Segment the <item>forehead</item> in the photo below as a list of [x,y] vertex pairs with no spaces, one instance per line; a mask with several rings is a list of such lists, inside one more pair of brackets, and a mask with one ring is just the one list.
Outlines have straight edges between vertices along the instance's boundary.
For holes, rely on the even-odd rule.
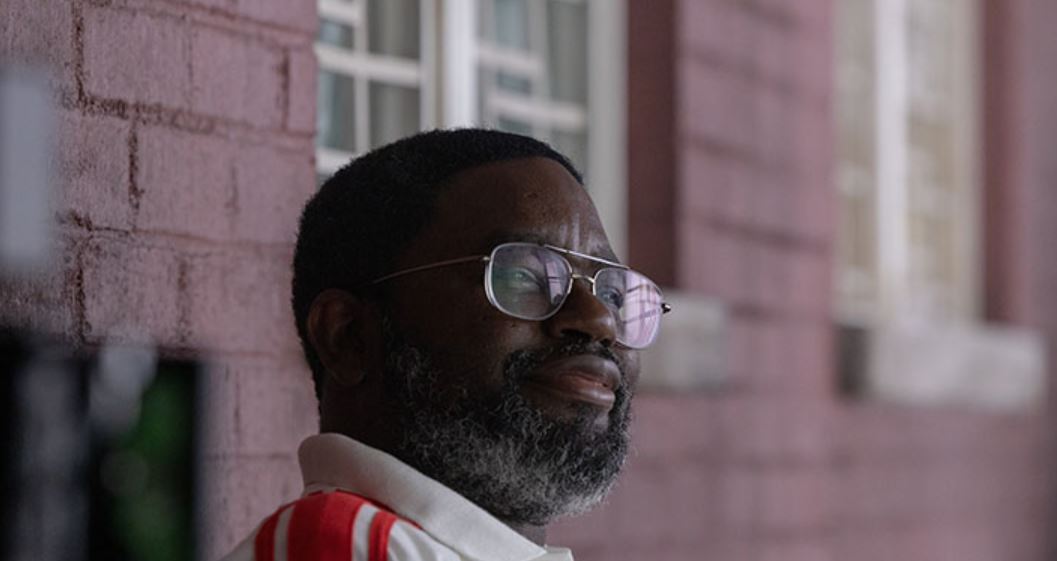
[[475,253],[487,253],[494,245],[506,241],[540,241],[608,258],[613,256],[595,208],[584,188],[561,164],[548,158],[524,158],[482,165],[457,174],[442,190],[438,197],[434,217],[413,245],[437,258],[455,257]]

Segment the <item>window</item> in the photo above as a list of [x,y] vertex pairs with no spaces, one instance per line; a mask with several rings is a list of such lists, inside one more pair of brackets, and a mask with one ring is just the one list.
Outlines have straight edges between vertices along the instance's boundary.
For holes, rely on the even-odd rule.
[[320,70],[319,74],[317,116],[317,166],[321,174],[329,174],[348,161],[350,157],[432,125],[434,121],[432,109],[434,90],[429,79],[432,69],[422,47],[431,43],[430,33],[433,3],[429,0],[319,0],[320,21],[316,49]]
[[944,0],[848,0],[837,3],[836,33],[837,121],[837,180],[841,209],[837,262],[837,309],[843,321],[867,324],[894,320],[928,322],[969,322],[978,318],[980,269],[978,161],[977,50],[975,3]]
[[316,49],[320,64],[317,124],[317,169],[324,178],[359,153],[422,129],[479,124],[530,135],[551,143],[581,168],[618,254],[625,246],[624,109],[623,3],[606,0],[319,0],[320,26]]
[[985,324],[981,315],[981,277],[979,142],[977,2],[950,0],[845,0],[836,3],[836,165],[841,217],[837,237],[836,307],[841,328],[840,371],[843,387],[854,395],[904,404],[966,406],[1015,412],[1038,404],[1045,392],[1045,345],[1037,332],[1008,326]]

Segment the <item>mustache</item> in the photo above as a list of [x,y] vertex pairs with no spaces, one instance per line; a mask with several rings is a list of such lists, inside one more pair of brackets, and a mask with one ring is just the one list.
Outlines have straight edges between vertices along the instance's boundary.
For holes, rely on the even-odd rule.
[[620,372],[620,390],[626,390],[627,382],[626,366],[619,356],[608,347],[599,343],[576,340],[571,340],[555,345],[534,349],[526,349],[515,351],[508,356],[504,362],[504,371],[508,383],[519,383],[546,362],[553,359],[582,355],[594,355],[611,361],[616,364]]

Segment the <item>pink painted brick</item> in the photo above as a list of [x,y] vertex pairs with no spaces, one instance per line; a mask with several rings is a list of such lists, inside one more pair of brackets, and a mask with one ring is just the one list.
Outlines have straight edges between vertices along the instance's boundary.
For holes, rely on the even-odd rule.
[[54,252],[54,258],[49,269],[37,272],[31,276],[0,275],[0,326],[20,328],[74,340],[78,337],[76,331],[76,293],[75,278],[77,273],[76,250],[79,241],[64,233],[57,237]]
[[678,61],[676,68],[676,96],[677,102],[675,119],[684,134],[740,151],[748,150],[755,119],[752,106],[753,100],[753,87],[743,75],[684,57]]
[[62,111],[59,117],[57,163],[58,182],[62,187],[60,214],[74,214],[94,226],[125,230],[130,229],[132,221],[129,186],[129,122],[112,117],[83,115],[75,111]]
[[794,198],[790,218],[790,229],[795,229],[803,237],[818,241],[830,242],[835,234],[835,226],[837,195],[834,185],[835,162],[831,135],[824,131],[831,130],[833,115],[829,109],[805,107],[796,113],[797,138],[801,140],[794,146],[794,165],[792,173],[799,185]]
[[771,186],[767,203],[761,210],[758,219],[758,226],[763,231],[799,242],[804,241],[814,241],[804,231],[797,209],[801,203],[799,199],[806,194],[806,190],[797,186],[795,175],[786,170],[773,172]]
[[261,248],[229,248],[192,256],[189,261],[188,278],[190,336],[196,345],[206,349],[275,354],[288,354],[300,352],[289,302],[290,294],[290,251]]
[[702,220],[682,220],[676,224],[679,239],[678,248],[679,269],[677,283],[681,286],[708,296],[717,297],[728,303],[732,301],[744,285],[748,271],[748,262],[745,258],[740,241],[727,231],[716,228]]
[[675,459],[695,458],[699,459],[717,456],[721,437],[718,412],[714,408],[715,397],[703,395],[686,395],[676,401],[666,397],[642,393],[636,399],[633,407],[634,421],[632,428],[632,457],[646,460],[661,458]]
[[318,81],[317,80],[318,66],[315,54],[311,49],[292,49],[287,52],[288,84],[286,118],[285,126],[288,130],[304,133],[314,133],[316,128],[317,94]]
[[[577,558],[596,558],[587,555],[587,551],[594,551],[607,541],[606,537],[609,533],[608,529],[613,527],[616,508],[612,503],[608,502],[581,516],[571,517],[559,520],[548,528],[548,540],[552,543],[572,548],[576,553]],[[618,483],[611,496],[615,498],[622,494],[622,484]]]
[[238,0],[238,6],[239,12],[251,18],[279,26],[293,28],[314,33],[318,24],[318,14],[316,0]]
[[71,89],[75,84],[74,56],[73,5],[65,0],[5,0],[0,13],[0,59],[7,63],[26,63],[46,66],[57,80],[57,84]]
[[699,53],[708,58],[719,59],[732,66],[748,67],[751,63],[754,50],[753,40],[756,35],[757,27],[744,7],[738,3],[725,0],[679,0],[677,4],[677,26],[678,39],[688,51]]
[[[794,36],[791,57],[797,71],[792,75],[795,79],[794,88],[804,98],[814,103],[828,104],[833,94],[833,32],[828,24],[816,31],[799,33]],[[827,14],[822,18],[829,18]]]
[[230,234],[235,188],[234,148],[224,139],[159,127],[144,127],[138,131],[138,161],[137,188],[141,192],[136,227],[141,230],[168,232],[225,240]]
[[227,355],[213,355],[205,357],[208,383],[205,394],[205,419],[202,452],[207,457],[230,455],[237,450],[240,434],[238,425],[241,414],[239,409],[237,376],[231,365],[238,358]]
[[753,467],[724,463],[717,470],[718,491],[716,500],[717,518],[721,533],[729,537],[737,536],[742,537],[749,535],[759,523],[760,511],[761,478],[758,467]]
[[797,84],[798,62],[797,58],[799,45],[806,31],[793,26],[757,23],[756,44],[752,50],[753,63],[757,77],[769,87],[786,90],[795,88]]
[[786,392],[790,384],[795,384],[795,373],[788,371],[788,357],[783,355],[783,338],[785,334],[782,322],[776,319],[765,317],[751,323],[751,348],[745,381],[748,388],[755,393],[772,395]]
[[108,237],[95,239],[87,243],[82,255],[85,304],[86,338],[95,341],[111,339],[177,345],[182,344],[179,302],[181,267],[179,254],[174,250],[122,239]]
[[189,0],[192,4],[215,9],[230,13],[234,13],[237,9],[239,0]]
[[789,229],[796,232],[799,237],[817,244],[827,251],[832,251],[835,243],[838,196],[831,182],[829,171],[831,167],[827,166],[817,176],[818,183],[796,192],[791,209]]
[[747,191],[743,182],[744,176],[741,163],[710,150],[694,146],[685,146],[679,159],[679,186],[677,195],[682,201],[676,211],[685,216],[699,219],[719,216],[726,220],[732,220],[744,213],[748,203]]
[[758,318],[736,314],[731,314],[727,319],[725,337],[726,367],[732,384],[739,386],[745,384],[751,372],[753,357],[756,346],[756,342],[753,336]]
[[282,122],[284,93],[283,62],[282,53],[279,49],[265,45],[252,38],[201,26],[192,32],[192,69],[193,83],[190,106],[194,111],[249,123],[260,128],[278,128]]
[[832,298],[834,281],[833,258],[828,254],[818,251],[800,251],[790,256],[787,273],[788,291],[783,303],[786,312],[795,317],[806,318],[832,317]]
[[836,436],[829,424],[836,418],[832,410],[832,405],[824,398],[810,396],[786,395],[771,392],[766,394],[746,395],[733,395],[717,404],[723,429],[723,454],[732,462],[774,463],[778,462],[821,463],[831,454]]
[[831,541],[822,536],[813,536],[793,539],[781,539],[761,543],[756,561],[833,561],[839,559],[833,551]]
[[239,151],[236,167],[236,187],[237,199],[235,203],[234,234],[237,238],[264,242],[293,244],[301,211],[308,199],[316,190],[311,144],[306,141],[305,149],[300,152],[283,151],[267,146],[248,146]]
[[[262,357],[228,360],[230,370],[237,378],[236,393],[239,415],[237,420],[238,450],[244,454],[287,454],[295,452],[303,439],[318,432],[318,405],[311,387],[311,377],[303,362],[286,357],[277,358]],[[299,355],[291,355],[293,359],[300,359]]]
[[731,395],[717,404],[717,408],[720,414],[720,423],[723,429],[723,454],[730,462],[763,462],[774,458],[777,438],[774,429],[774,399],[766,400],[740,393]]
[[[770,87],[757,87],[753,93],[753,108],[755,115],[755,125],[753,131],[753,151],[763,166],[784,170],[790,167],[793,159],[795,146],[801,140],[795,125],[795,116],[797,111],[801,110],[796,99],[786,92]],[[783,182],[789,179],[785,175]]]
[[789,392],[789,397],[781,401],[773,419],[776,424],[773,429],[780,437],[773,451],[776,457],[786,462],[810,465],[816,471],[823,472],[834,450],[835,434],[840,428],[835,422],[834,403],[831,398],[832,392],[822,393],[808,389]]
[[[672,484],[672,478],[681,471],[697,467],[657,461],[637,461],[629,464],[621,482],[620,495],[613,495],[612,530],[622,537],[625,543],[641,543],[655,540],[666,541],[673,539],[672,526],[674,522],[674,516],[669,516],[666,509],[673,499],[674,491]],[[640,512],[652,512],[652,516],[647,517],[639,516]],[[684,493],[689,494],[692,490],[684,489]]]
[[835,330],[829,316],[821,316],[815,319],[793,322],[787,331],[786,338],[788,342],[789,354],[785,359],[789,368],[796,372],[797,383],[793,390],[798,395],[813,396],[824,398],[833,395],[837,387],[836,356],[837,351]]
[[824,531],[834,526],[831,485],[826,472],[813,467],[808,467],[799,469],[784,467],[773,471],[767,471],[762,474],[760,494],[760,520],[763,531],[804,533]]
[[786,249],[767,242],[755,240],[745,246],[746,253],[744,258],[748,260],[750,272],[746,281],[749,298],[747,302],[766,313],[780,313],[783,301],[786,297],[787,263]]
[[664,521],[664,532],[652,535],[654,540],[675,542],[685,540],[687,536],[699,536],[703,534],[714,539],[719,533],[715,527],[716,522],[721,514],[716,507],[719,494],[719,483],[715,466],[699,461],[669,462],[670,470],[666,473],[661,473],[664,484],[664,494],[657,498],[656,504],[663,509],[663,515],[657,516]]
[[173,108],[187,108],[190,92],[189,29],[182,20],[151,16],[141,13],[95,6],[89,3],[85,8],[84,54],[85,74],[85,87],[89,94],[135,102],[154,103]]
[[732,270],[731,274],[732,284],[728,287],[730,291],[726,299],[727,304],[740,305],[754,305],[758,293],[757,284],[753,279],[754,275],[758,274],[758,247],[761,242],[738,232],[727,232],[726,237],[726,242],[729,246],[728,250],[732,260],[730,266]]
[[206,458],[203,463],[205,484],[203,512],[208,516],[208,523],[203,528],[203,559],[216,559],[228,553],[258,525],[267,516],[274,512],[282,505],[295,499],[301,494],[302,485],[295,453],[279,456],[227,456]]

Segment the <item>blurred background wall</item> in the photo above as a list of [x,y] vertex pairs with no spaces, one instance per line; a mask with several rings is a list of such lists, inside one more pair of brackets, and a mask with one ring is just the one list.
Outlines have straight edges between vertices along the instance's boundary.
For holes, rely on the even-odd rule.
[[198,356],[213,361],[211,422],[217,430],[204,455],[216,484],[204,506],[217,514],[215,541],[205,549],[213,559],[270,507],[300,492],[293,446],[316,427],[314,397],[303,367],[288,302],[292,246],[301,204],[314,191],[315,63],[312,46],[317,20],[315,4],[282,0],[196,3],[155,1],[5,0],[0,7],[0,65],[35,64],[50,69],[56,98],[53,185],[57,231],[50,270],[0,274],[0,317],[4,324],[61,335],[79,346],[92,348],[106,341],[130,341],[158,345],[163,353]]
[[577,0],[7,0],[0,12],[0,64],[35,63],[50,68],[58,107],[54,174],[57,227],[53,266],[45,272],[2,275],[0,322],[64,336],[84,348],[115,340],[151,342],[167,353],[202,355],[214,363],[206,467],[210,470],[208,559],[227,551],[265,515],[300,491],[294,450],[316,428],[316,407],[288,308],[289,263],[297,213],[319,180],[353,155],[423,128],[481,123],[544,137],[581,165],[618,252],[662,283],[677,305],[659,346],[648,352],[629,469],[607,507],[552,529],[551,541],[573,547],[579,559],[1042,560],[1053,558],[1054,486],[1053,350],[1057,341],[1057,255],[1049,249],[1057,234],[1057,82],[1049,68],[1057,53],[1057,7],[1047,0],[657,0],[649,2]]

